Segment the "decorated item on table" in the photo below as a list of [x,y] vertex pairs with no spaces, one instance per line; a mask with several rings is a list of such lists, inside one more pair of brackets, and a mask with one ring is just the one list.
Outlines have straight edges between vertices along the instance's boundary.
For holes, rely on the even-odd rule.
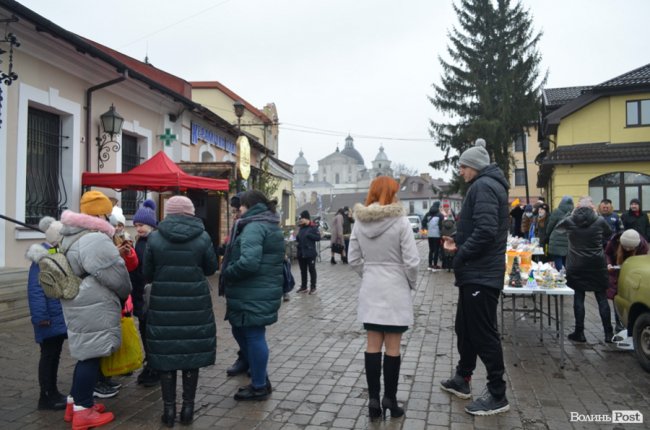
[[534,276],[535,274],[535,270],[531,270],[528,277],[526,285],[526,288],[537,288],[538,286]]
[[516,288],[522,288],[524,284],[521,276],[521,272],[519,262],[519,257],[515,257],[513,263],[512,268],[510,272],[509,283],[508,281],[509,286]]

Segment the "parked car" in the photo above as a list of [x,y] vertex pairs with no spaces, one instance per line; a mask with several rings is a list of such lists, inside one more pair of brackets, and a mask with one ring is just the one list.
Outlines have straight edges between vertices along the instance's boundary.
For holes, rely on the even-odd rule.
[[614,301],[620,319],[627,328],[628,332],[633,338],[634,350],[641,367],[650,373],[650,255],[642,255],[628,258],[621,267],[618,283],[618,291]]
[[419,215],[408,215],[407,217],[414,233],[419,233],[419,232],[421,228],[421,219]]

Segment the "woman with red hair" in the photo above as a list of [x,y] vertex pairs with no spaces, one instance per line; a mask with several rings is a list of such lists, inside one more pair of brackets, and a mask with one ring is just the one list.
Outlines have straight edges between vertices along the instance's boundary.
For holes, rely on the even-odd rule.
[[[369,397],[369,415],[371,419],[378,418],[389,409],[393,418],[404,416],[404,410],[397,405],[396,395],[401,361],[400,346],[401,336],[413,322],[413,310],[411,290],[415,288],[420,260],[413,233],[404,208],[397,200],[398,183],[390,177],[381,176],[374,179],[370,186],[365,205],[357,204],[354,208],[355,221],[350,240],[348,262],[362,277],[358,308],[358,319],[367,331],[367,350],[365,354],[365,366]],[[386,349],[383,356],[384,390],[383,400],[379,403],[380,379],[382,371],[382,348]]]

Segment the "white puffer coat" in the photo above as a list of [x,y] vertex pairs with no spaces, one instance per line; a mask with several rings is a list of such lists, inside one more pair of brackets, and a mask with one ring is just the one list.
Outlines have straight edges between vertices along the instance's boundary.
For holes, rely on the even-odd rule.
[[358,203],[354,208],[355,223],[352,231],[349,248],[348,263],[357,270],[362,278],[361,287],[359,294],[358,317],[359,322],[395,326],[409,326],[413,324],[413,308],[411,290],[415,288],[420,260],[413,233],[409,222],[401,205],[397,203],[388,205],[373,204],[367,207]]
[[126,300],[131,290],[131,284],[124,262],[111,238],[115,229],[105,220],[87,215],[66,211],[61,216],[63,238],[61,246],[75,274],[83,278],[78,295],[74,299],[61,301],[68,332],[68,343],[72,358],[79,360],[107,356],[119,348],[121,344],[121,307],[120,300]]

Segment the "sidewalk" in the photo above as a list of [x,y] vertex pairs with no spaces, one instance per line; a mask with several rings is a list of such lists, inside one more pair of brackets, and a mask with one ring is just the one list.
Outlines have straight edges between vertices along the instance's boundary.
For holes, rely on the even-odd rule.
[[[559,343],[547,335],[541,344],[533,332],[519,333],[517,351],[512,348],[509,317],[505,321],[507,336],[503,340],[510,411],[498,416],[476,418],[463,412],[466,402],[439,390],[440,381],[452,375],[458,358],[453,330],[457,291],[453,284],[453,273],[426,271],[427,244],[418,241],[422,259],[419,281],[414,297],[415,324],[403,337],[402,366],[398,397],[406,410],[406,418],[371,424],[367,418],[367,394],[364,368],[365,332],[355,320],[359,278],[346,264],[330,265],[328,251],[324,249],[322,262],[317,263],[318,291],[316,295],[291,294],[291,301],[283,303],[278,323],[268,328],[267,337],[270,348],[269,374],[274,390],[269,401],[240,403],[232,399],[238,387],[249,383],[245,376],[227,378],[225,370],[235,361],[237,347],[223,318],[225,308],[224,299],[214,295],[217,330],[217,364],[200,371],[194,424],[190,426],[176,424],[175,428],[214,429],[409,429],[590,429],[603,424],[570,422],[571,412],[582,414],[610,414],[614,410],[638,410],[644,415],[645,427],[650,420],[650,375],[641,369],[632,353],[619,351],[605,344],[594,298],[588,295],[586,326],[587,345],[566,344],[567,359],[564,370],[559,367]],[[30,320],[25,319],[0,325],[0,429],[70,429],[61,412],[36,410],[38,397],[37,368],[39,348],[34,342]],[[162,403],[159,387],[146,388],[136,385],[134,376],[117,378],[123,385],[118,396],[103,402],[117,417],[106,429],[159,429]],[[66,342],[59,374],[59,387],[62,392],[68,391],[74,364],[69,355]],[[485,372],[480,360],[473,381],[473,395],[479,396],[485,385]],[[573,329],[572,298],[565,302],[566,334]],[[532,321],[520,321],[518,327],[534,326]],[[299,268],[293,263],[294,276],[299,280]],[[648,428],[629,424],[625,428]],[[181,400],[179,379],[177,402]],[[210,283],[217,289],[214,277]],[[613,428],[610,422],[602,428]]]

